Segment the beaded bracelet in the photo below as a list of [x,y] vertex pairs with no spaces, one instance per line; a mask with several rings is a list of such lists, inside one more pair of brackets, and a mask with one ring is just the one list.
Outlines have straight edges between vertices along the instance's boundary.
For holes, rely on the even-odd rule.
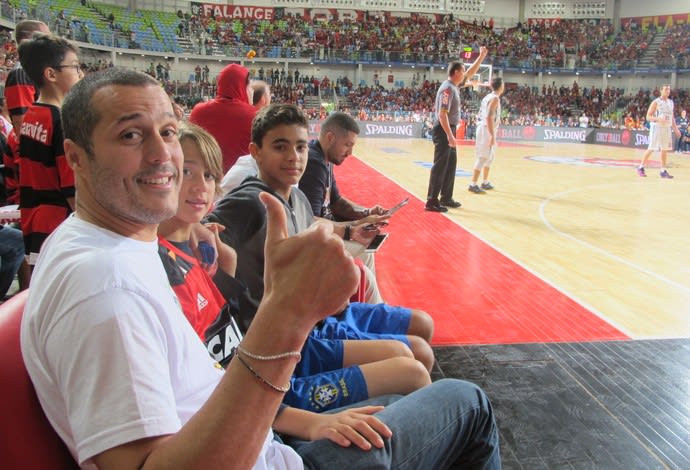
[[263,361],[267,361],[278,360],[288,358],[295,358],[298,363],[301,359],[301,353],[298,351],[291,351],[283,353],[272,355],[265,356],[252,353],[243,348],[240,344],[237,347],[237,351],[252,359]]
[[245,367],[260,381],[272,389],[276,391],[282,393],[287,393],[290,389],[290,383],[283,387],[277,386],[269,381],[260,374],[253,368],[242,358],[240,354],[235,355],[240,362]]

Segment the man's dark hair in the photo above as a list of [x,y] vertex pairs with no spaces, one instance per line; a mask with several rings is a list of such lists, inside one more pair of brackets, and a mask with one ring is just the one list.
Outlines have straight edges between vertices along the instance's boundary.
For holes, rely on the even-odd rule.
[[21,43],[18,48],[19,59],[22,67],[35,85],[39,88],[43,87],[45,83],[43,76],[45,69],[49,67],[59,68],[67,53],[71,51],[78,55],[78,48],[74,45],[64,38],[47,34],[43,34]]
[[93,155],[92,138],[93,132],[101,117],[96,111],[91,103],[94,94],[102,88],[109,86],[123,86],[142,87],[151,86],[160,87],[159,83],[152,77],[146,74],[121,67],[111,67],[89,74],[73,86],[63,102],[61,115],[64,137],[73,141],[85,150],[89,155]]
[[322,122],[321,127],[320,135],[324,137],[326,133],[331,132],[337,133],[342,131],[353,132],[358,135],[360,133],[360,129],[353,117],[348,114],[341,112],[335,112],[331,114]]
[[293,104],[272,104],[261,109],[254,118],[252,124],[251,139],[254,144],[261,148],[263,143],[263,139],[268,132],[280,125],[297,125],[308,129],[308,120],[305,114]]
[[35,20],[24,20],[17,23],[15,29],[15,39],[18,44],[27,39],[31,39],[36,32],[41,31],[44,26],[47,27],[45,23]]
[[253,97],[252,103],[255,107],[263,97],[269,92],[268,85],[265,81],[259,80],[252,80],[251,85],[253,92]]
[[503,84],[503,79],[500,77],[494,77],[491,82],[491,87],[493,91],[495,91],[499,89]]
[[464,71],[464,64],[461,62],[457,61],[453,61],[448,64],[448,76],[449,76],[453,75],[456,71],[460,69]]

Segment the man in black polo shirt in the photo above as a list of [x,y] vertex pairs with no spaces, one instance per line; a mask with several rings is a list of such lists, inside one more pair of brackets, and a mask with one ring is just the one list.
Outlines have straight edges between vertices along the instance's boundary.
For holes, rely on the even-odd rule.
[[315,216],[340,221],[350,221],[359,220],[372,215],[385,215],[386,209],[378,205],[368,208],[363,207],[341,196],[337,186],[333,170],[333,165],[340,165],[351,154],[360,130],[355,120],[347,114],[340,112],[334,112],[323,121],[318,139],[312,140],[309,144],[308,161],[306,169],[299,183],[299,188],[308,198]]
[[[383,219],[388,210],[378,205],[367,208],[361,206],[340,195],[333,170],[333,165],[340,165],[351,154],[360,130],[358,124],[350,115],[340,112],[334,112],[323,121],[318,139],[309,142],[308,160],[306,169],[299,183],[299,189],[307,196],[315,216],[338,221],[360,221],[360,223],[374,223]],[[346,242],[346,246],[353,256],[359,257],[365,265],[365,272],[367,287],[366,302],[379,303],[384,302],[378,289],[375,272],[375,259],[373,254],[364,252],[364,247],[356,243]]]

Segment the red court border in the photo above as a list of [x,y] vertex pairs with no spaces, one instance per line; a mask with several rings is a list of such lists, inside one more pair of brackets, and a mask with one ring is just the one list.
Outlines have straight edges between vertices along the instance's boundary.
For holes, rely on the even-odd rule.
[[368,205],[379,203],[389,208],[410,195],[410,203],[393,217],[387,230],[391,235],[376,256],[378,282],[386,302],[425,310],[433,316],[436,326],[433,343],[437,345],[526,343],[535,342],[570,342],[630,339],[626,335],[557,289],[519,265],[442,214],[426,212],[422,202],[397,184],[354,157],[350,157],[336,171],[339,190],[349,199]]

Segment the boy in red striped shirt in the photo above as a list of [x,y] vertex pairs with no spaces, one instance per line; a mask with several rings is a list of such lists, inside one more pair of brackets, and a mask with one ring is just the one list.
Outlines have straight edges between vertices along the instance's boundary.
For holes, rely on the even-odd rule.
[[19,187],[22,230],[29,264],[34,265],[45,239],[74,209],[74,175],[64,156],[60,109],[65,96],[72,86],[83,77],[77,53],[77,48],[65,39],[49,35],[41,35],[19,45],[19,56],[23,68],[40,92],[40,98],[28,110],[23,119],[19,133]]

